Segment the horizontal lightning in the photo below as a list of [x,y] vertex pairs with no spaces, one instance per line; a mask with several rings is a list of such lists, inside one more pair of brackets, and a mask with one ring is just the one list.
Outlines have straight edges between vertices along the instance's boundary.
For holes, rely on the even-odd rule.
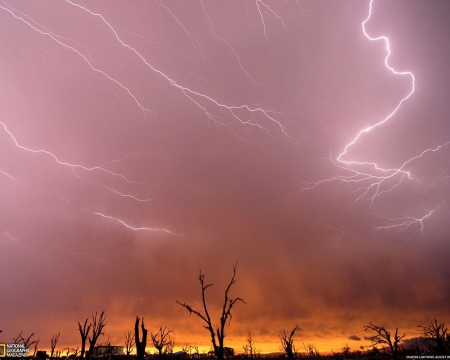
[[381,226],[376,227],[375,230],[392,229],[398,229],[398,231],[403,231],[409,228],[413,225],[418,224],[420,225],[420,231],[423,236],[424,230],[424,221],[430,217],[443,203],[442,201],[438,206],[431,210],[427,210],[427,212],[424,216],[420,217],[414,217],[410,216],[395,218],[381,217],[392,223],[391,225]]
[[177,236],[181,236],[183,235],[179,234],[174,233],[167,229],[156,228],[144,227],[134,227],[126,223],[125,221],[115,217],[103,214],[103,213],[91,211],[92,210],[86,210],[85,208],[85,211],[92,213],[101,217],[115,221],[121,224],[127,228],[130,229],[134,231],[144,231],[157,232],[161,232]]
[[[222,103],[206,95],[179,84],[166,74],[152,66],[135,48],[125,43],[114,28],[103,16],[69,0],[65,0],[67,3],[84,11],[100,19],[110,29],[121,46],[131,51],[152,71],[163,77],[169,84],[179,90],[190,100],[203,111],[209,119],[220,124],[220,117],[212,113],[198,101],[201,99],[205,100],[215,107],[227,110],[231,116],[245,126],[255,126],[269,133],[271,132],[254,119],[244,119],[239,116],[240,111],[247,111],[248,115],[256,114],[275,124],[287,138],[291,139],[287,134],[286,128],[276,119],[278,115],[287,116],[281,113],[247,105],[230,106]],[[6,12],[46,39],[50,39],[66,50],[75,54],[93,71],[100,74],[126,92],[145,115],[152,111],[144,106],[142,102],[133,94],[132,90],[111,75],[94,65],[90,58],[70,44],[66,40],[79,44],[73,41],[50,31],[27,15],[20,12],[2,1],[5,6],[0,5],[0,9]],[[99,171],[121,179],[130,184],[144,184],[140,182],[130,180],[123,175],[107,169],[106,165],[123,160],[113,160],[101,166],[89,167],[64,161],[51,151],[40,149],[33,149],[20,144],[4,122],[0,122],[5,132],[12,140],[18,149],[35,154],[42,154],[50,157],[59,165],[71,168],[77,178],[90,184],[100,186],[118,196],[131,199],[138,202],[146,202],[151,200],[123,193],[106,185],[95,183],[81,177],[77,170],[92,171]],[[138,227],[132,226],[122,219],[101,213],[83,209],[83,210],[104,218],[115,221],[129,229],[136,231],[143,230],[161,232],[177,235],[167,229],[146,227]],[[187,29],[169,8],[161,2],[157,1],[158,5],[166,9],[186,34],[198,52],[204,57],[204,51],[199,41]],[[240,67],[249,78],[257,85],[263,86],[255,82],[250,74],[243,66],[239,57],[229,42],[220,37],[213,28],[211,18],[204,12],[211,24],[211,29],[218,39],[226,44],[232,52]],[[284,27],[282,19],[269,7],[260,0],[257,0],[257,5],[260,12],[260,5],[280,19]],[[17,180],[13,176],[0,169],[0,173],[13,180]],[[58,195],[63,200],[70,205],[69,201]]]

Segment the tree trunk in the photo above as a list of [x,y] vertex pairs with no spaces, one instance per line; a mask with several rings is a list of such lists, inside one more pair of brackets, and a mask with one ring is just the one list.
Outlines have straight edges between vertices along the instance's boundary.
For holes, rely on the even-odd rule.
[[142,330],[142,341],[138,340],[140,339],[139,334],[139,319],[140,318],[136,317],[135,328],[135,339],[137,358],[139,360],[143,360],[145,356],[145,350],[147,342],[147,330],[146,328],[145,330],[143,318],[141,326]]

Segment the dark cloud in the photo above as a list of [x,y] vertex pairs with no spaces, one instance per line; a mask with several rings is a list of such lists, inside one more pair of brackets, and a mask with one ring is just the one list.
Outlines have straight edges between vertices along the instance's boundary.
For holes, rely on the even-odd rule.
[[361,341],[361,338],[355,335],[352,335],[348,337],[349,340],[360,341]]

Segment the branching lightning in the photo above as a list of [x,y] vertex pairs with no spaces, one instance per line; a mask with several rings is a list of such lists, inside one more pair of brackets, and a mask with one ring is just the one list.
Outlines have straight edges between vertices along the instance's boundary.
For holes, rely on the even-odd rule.
[[[228,105],[189,87],[181,85],[173,78],[155,67],[134,47],[128,44],[119,36],[118,32],[104,16],[72,1],[66,0],[66,3],[100,20],[111,32],[119,44],[125,49],[132,52],[150,71],[163,78],[168,85],[178,90],[196,106],[204,112],[208,119],[219,125],[225,125],[222,118],[214,112],[221,109],[227,111],[231,117],[246,128],[250,126],[256,127],[272,135],[272,131],[265,127],[262,122],[267,121],[275,125],[285,138],[295,141],[288,135],[287,130],[277,116],[287,116],[285,114],[245,104],[237,105]],[[94,72],[100,75],[126,92],[145,116],[150,113],[155,115],[155,112],[144,105],[146,101],[138,98],[130,87],[106,71],[97,66],[85,46],[69,38],[56,34],[37,22],[30,16],[12,7],[3,0],[4,6],[0,5],[0,9],[12,16],[34,31],[43,36],[45,41],[53,41],[69,53],[75,54]],[[145,184],[138,181],[131,180],[122,174],[109,170],[106,166],[111,163],[122,160],[112,160],[100,166],[89,167],[61,160],[55,153],[42,149],[35,149],[22,145],[8,128],[5,122],[0,122],[4,131],[12,140],[17,148],[29,153],[46,155],[52,158],[58,165],[71,168],[74,176],[79,179],[92,185],[101,187],[115,195],[138,202],[148,202],[152,199],[143,198],[130,194],[124,193],[105,184],[92,181],[81,176],[81,172],[100,172],[113,178],[117,178],[128,184]],[[203,59],[208,60],[200,42],[177,17],[171,9],[161,2],[157,1],[158,5],[166,10],[184,32],[193,46]],[[177,235],[169,230],[161,228],[141,227],[132,226],[122,219],[99,212],[92,211],[88,209],[81,209],[106,219],[112,220],[133,231],[143,230],[168,233],[173,235]],[[218,35],[213,26],[211,19],[205,11],[202,4],[203,13],[209,20],[211,29],[218,40],[226,44],[231,51],[241,69],[253,84],[260,86],[244,67],[238,55],[229,42]],[[262,20],[264,20],[260,5],[278,18],[285,27],[283,20],[268,6],[260,0],[256,0],[256,4]],[[13,180],[17,179],[7,172],[0,170],[1,173]],[[77,45],[83,46],[85,52],[77,49]],[[263,23],[264,33],[267,38],[265,24]],[[69,201],[63,197],[66,203],[70,205]],[[246,113],[245,117],[241,114]]]
[[[255,126],[270,133],[268,129],[251,119],[246,120],[239,116],[238,112],[242,110],[246,111],[250,114],[258,114],[264,116],[262,117],[276,125],[283,134],[285,136],[293,141],[295,140],[288,135],[286,127],[271,114],[277,114],[277,112],[264,109],[260,107],[253,107],[245,104],[241,105],[227,105],[209,96],[177,83],[173,78],[151,65],[137,49],[126,43],[120,38],[117,32],[114,28],[101,14],[95,13],[85,7],[68,0],[66,2],[89,13],[91,15],[100,18],[103,23],[112,31],[115,37],[120,44],[131,51],[152,71],[163,77],[169,84],[179,90],[191,101],[204,112],[207,117],[216,124],[222,125],[219,120],[221,118],[211,113],[205,106],[201,105],[198,100],[202,99],[216,107],[227,110],[232,117],[244,126]],[[183,25],[182,27],[187,33],[190,39],[196,44],[198,43],[190,32],[189,33]],[[162,6],[167,9],[167,7],[158,2]],[[176,17],[174,18],[180,23]]]
[[[384,64],[387,70],[395,76],[406,77],[410,82],[410,90],[398,102],[394,109],[376,123],[361,130],[346,144],[336,157],[328,158],[338,170],[339,174],[319,181],[304,183],[303,190],[312,189],[326,183],[350,184],[352,188],[350,195],[354,197],[354,204],[365,203],[365,211],[369,210],[379,197],[397,190],[408,181],[419,181],[413,168],[428,155],[439,151],[450,144],[449,142],[424,150],[416,156],[409,157],[396,167],[386,167],[378,161],[357,161],[353,156],[354,146],[361,143],[365,136],[373,136],[376,129],[393,120],[406,101],[414,95],[417,81],[411,71],[397,71],[389,62],[391,51],[389,40],[386,36],[372,37],[365,28],[372,17],[374,0],[370,0],[368,15],[361,24],[363,34],[369,42],[384,42],[386,53]],[[65,6],[90,18],[105,29],[117,45],[127,54],[141,63],[148,72],[163,80],[167,87],[178,93],[203,113],[206,119],[216,125],[225,126],[237,123],[247,130],[252,126],[274,137],[278,135],[295,142],[284,123],[285,113],[269,110],[261,106],[247,103],[231,104],[194,87],[183,83],[172,75],[151,63],[138,48],[126,42],[122,36],[128,30],[120,30],[105,16],[71,0],[65,0]],[[135,105],[145,116],[157,113],[148,106],[150,100],[141,95],[126,81],[121,80],[95,63],[85,46],[81,51],[83,45],[61,35],[56,34],[40,24],[30,16],[15,9],[2,0],[3,5],[0,9],[43,37],[48,43],[53,42],[82,62],[103,81],[126,96],[130,97]],[[120,191],[112,186],[83,178],[86,173],[101,173],[110,178],[127,184],[146,185],[111,169],[108,165],[123,160],[111,160],[99,166],[87,166],[67,162],[51,151],[25,146],[8,128],[5,122],[0,122],[1,127],[19,149],[33,154],[50,156],[58,166],[69,167],[77,179],[102,188],[115,196],[141,203],[151,201],[151,199]],[[210,62],[200,37],[194,36],[195,32],[183,23],[173,10],[162,1],[157,0],[156,4],[166,12],[188,40],[188,45],[198,53],[202,61]],[[395,229],[402,231],[418,225],[422,234],[424,230],[424,223],[442,204],[432,209],[424,209],[425,216],[380,217],[389,222],[389,226],[377,226],[374,230]],[[268,93],[264,86],[255,79],[239,56],[233,45],[217,32],[212,19],[206,11],[203,2],[200,0],[201,10],[209,25],[209,29],[218,41],[228,48],[241,71],[253,84],[262,88]],[[254,0],[254,8],[260,19],[265,40],[270,43],[265,20],[269,16],[280,22],[282,27],[286,28],[283,18],[262,0]],[[105,219],[112,220],[131,230],[143,230],[163,232],[174,235],[168,229],[132,226],[122,219],[100,212],[82,209]],[[1,174],[12,180],[17,180],[16,176],[0,169]]]
[[[397,188],[405,181],[414,179],[411,171],[414,166],[414,162],[422,158],[427,154],[436,152],[450,144],[450,141],[435,147],[424,150],[418,155],[408,159],[396,168],[386,168],[374,161],[370,162],[351,160],[351,148],[365,135],[389,121],[399,110],[406,100],[408,100],[414,94],[416,81],[413,73],[409,71],[397,71],[389,64],[389,60],[391,53],[390,43],[386,36],[382,36],[374,37],[370,36],[366,30],[366,24],[371,19],[374,0],[370,0],[368,17],[362,22],[362,31],[365,37],[370,41],[384,41],[387,55],[384,59],[384,64],[387,69],[395,75],[409,77],[411,81],[411,89],[398,103],[396,107],[385,117],[373,125],[367,127],[358,132],[356,136],[347,144],[342,152],[333,160],[330,153],[330,160],[335,166],[343,171],[345,175],[338,175],[315,182],[303,182],[304,186],[302,190],[312,189],[322,184],[329,182],[334,182],[352,184],[356,185],[356,189],[351,194],[356,196],[354,204],[360,201],[368,201],[367,210],[373,205],[375,200],[383,194],[392,192]],[[416,217],[410,216],[391,218],[383,216],[381,217],[390,222],[390,225],[376,227],[375,230],[394,229],[401,231],[408,229],[414,225],[419,225],[421,235],[424,231],[424,221],[430,217],[439,207],[442,203],[431,210],[425,210],[426,214],[421,217]],[[362,169],[368,169],[373,168],[373,173]]]

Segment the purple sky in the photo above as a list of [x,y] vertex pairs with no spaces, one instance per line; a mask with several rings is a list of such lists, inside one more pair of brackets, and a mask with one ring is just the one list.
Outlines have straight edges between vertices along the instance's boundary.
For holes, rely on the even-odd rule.
[[387,122],[362,135],[341,160],[367,164],[346,166],[337,158],[360,131],[385,119],[412,90],[411,75],[395,75],[385,67],[386,41],[371,41],[363,34],[362,23],[369,15],[369,1],[152,1],[124,2],[13,1],[0,3],[0,254],[2,294],[0,317],[1,341],[8,342],[21,331],[35,334],[47,348],[52,334],[61,332],[61,347],[78,345],[77,323],[96,311],[107,310],[106,334],[119,345],[137,315],[146,317],[150,332],[165,324],[174,329],[179,347],[186,342],[208,346],[208,335],[197,319],[189,318],[175,300],[198,304],[200,293],[196,277],[200,268],[215,285],[210,291],[211,307],[220,306],[223,290],[238,260],[237,281],[231,295],[244,297],[248,305],[238,305],[226,339],[238,349],[249,330],[262,351],[278,350],[278,331],[299,325],[298,343],[315,341],[323,352],[346,344],[353,348],[369,344],[347,338],[367,336],[362,327],[370,321],[406,331],[409,338],[419,334],[415,327],[433,320],[450,321],[449,202],[449,126],[450,42],[448,24],[450,5],[447,1],[375,1],[366,30],[371,37],[387,36],[392,53],[387,63],[397,71],[415,74],[415,91]]

